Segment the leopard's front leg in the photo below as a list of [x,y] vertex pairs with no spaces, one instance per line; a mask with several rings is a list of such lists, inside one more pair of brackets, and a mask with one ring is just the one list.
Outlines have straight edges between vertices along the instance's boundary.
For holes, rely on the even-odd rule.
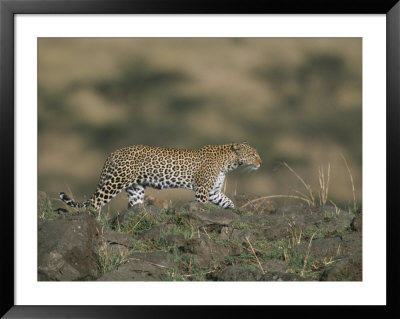
[[222,188],[224,184],[225,179],[225,175],[222,171],[218,176],[212,188],[209,192],[209,201],[224,208],[231,208],[231,209],[235,208],[235,207],[231,199],[230,199],[222,192]]
[[207,194],[207,191],[203,189],[199,189],[195,190],[195,200],[202,203],[205,203],[209,201],[217,205],[227,209],[229,208],[233,209],[235,207],[232,201],[224,194],[222,192],[212,193]]
[[210,192],[209,200],[213,203],[222,207],[226,209],[231,208],[229,209],[234,209],[235,207],[235,206],[231,199],[221,192],[212,193]]

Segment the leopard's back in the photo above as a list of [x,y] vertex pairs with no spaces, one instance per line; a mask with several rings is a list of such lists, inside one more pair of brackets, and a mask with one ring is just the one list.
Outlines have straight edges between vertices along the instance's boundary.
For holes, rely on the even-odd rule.
[[118,165],[120,173],[125,171],[130,181],[143,186],[148,186],[159,189],[182,188],[193,189],[194,178],[195,174],[202,165],[201,153],[197,150],[178,149],[147,146],[132,146],[117,151],[112,154],[113,161]]

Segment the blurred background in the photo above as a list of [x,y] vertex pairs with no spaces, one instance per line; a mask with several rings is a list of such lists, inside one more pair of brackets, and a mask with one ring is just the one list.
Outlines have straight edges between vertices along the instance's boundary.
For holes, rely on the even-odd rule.
[[[72,192],[75,199],[80,201],[89,198],[95,189],[104,161],[110,152],[123,147],[138,144],[179,148],[199,148],[208,144],[221,144],[246,141],[257,149],[264,163],[259,170],[248,173],[238,170],[227,174],[226,191],[228,196],[242,193],[265,196],[276,195],[295,195],[297,191],[306,192],[301,182],[283,163],[285,162],[317,192],[319,188],[318,170],[323,167],[325,178],[330,164],[329,199],[342,208],[353,206],[352,185],[343,155],[354,178],[355,193],[358,206],[362,205],[362,44],[361,38],[40,38],[38,44],[38,188],[56,199],[60,191]],[[148,189],[146,194],[174,200],[194,200],[193,192],[186,190],[171,190],[161,191]],[[110,208],[121,209],[127,207],[126,193],[122,193],[110,203]],[[277,199],[280,204],[296,203],[295,199]]]

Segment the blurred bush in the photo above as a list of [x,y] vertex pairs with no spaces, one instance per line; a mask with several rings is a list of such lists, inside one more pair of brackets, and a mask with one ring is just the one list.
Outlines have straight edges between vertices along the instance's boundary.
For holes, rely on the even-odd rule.
[[247,141],[258,149],[264,164],[259,171],[247,175],[237,172],[230,174],[227,183],[227,194],[244,192],[261,195],[288,194],[301,189],[302,185],[281,164],[284,160],[311,184],[318,185],[318,167],[330,163],[332,168],[331,176],[330,197],[335,203],[346,205],[352,200],[350,179],[340,154],[345,154],[355,180],[357,200],[361,203],[362,183],[362,112],[361,39],[320,38],[316,39],[165,39],[43,39],[39,40],[38,168],[39,188],[53,195],[70,187],[77,199],[88,198],[95,188],[102,165],[108,153],[124,146],[142,144],[184,148],[198,148],[207,144],[223,144],[235,141]]

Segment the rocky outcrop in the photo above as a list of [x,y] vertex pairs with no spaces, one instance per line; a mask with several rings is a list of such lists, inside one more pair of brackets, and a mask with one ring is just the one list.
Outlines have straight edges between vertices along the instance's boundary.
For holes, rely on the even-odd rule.
[[[52,206],[48,204],[49,198],[44,192],[38,192],[38,210],[45,205],[47,212],[38,216],[38,281],[77,281],[81,280],[118,281],[212,280],[217,281],[297,281],[310,280],[333,281],[362,281],[362,213],[355,214],[333,207],[284,206],[278,208],[276,204],[263,199],[257,200],[245,196],[241,197],[243,209],[227,210],[192,202],[170,208],[167,202],[148,197],[145,204],[123,211],[106,222],[97,220],[97,215],[86,212],[67,211],[62,213],[51,213]],[[259,203],[255,208],[245,203]]]
[[96,278],[98,273],[95,250],[99,243],[101,235],[101,225],[86,213],[83,213],[69,218],[45,221],[40,223],[38,229],[38,280],[52,280],[63,281],[86,280],[92,280]]

